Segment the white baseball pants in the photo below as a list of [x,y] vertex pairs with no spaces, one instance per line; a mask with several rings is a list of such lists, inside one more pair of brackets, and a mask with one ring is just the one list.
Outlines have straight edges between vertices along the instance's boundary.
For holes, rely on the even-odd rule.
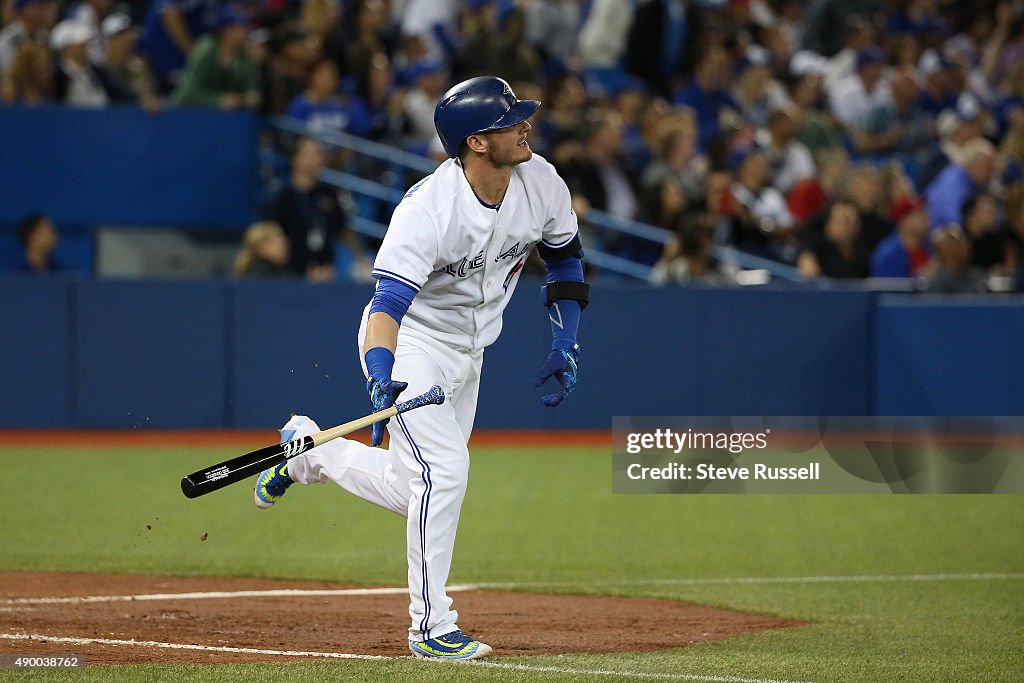
[[[457,631],[457,614],[446,591],[461,508],[468,482],[469,456],[467,445],[474,422],[483,351],[458,351],[415,331],[400,330],[393,379],[410,384],[399,398],[412,398],[438,383],[447,395],[444,405],[424,407],[391,419],[387,427],[391,442],[387,451],[340,437],[291,460],[287,471],[292,479],[302,484],[332,481],[355,495],[407,518],[408,583],[410,591],[410,640],[420,641]],[[292,419],[296,437],[314,433],[320,429],[312,420]],[[365,331],[365,316],[358,335],[360,359]]]

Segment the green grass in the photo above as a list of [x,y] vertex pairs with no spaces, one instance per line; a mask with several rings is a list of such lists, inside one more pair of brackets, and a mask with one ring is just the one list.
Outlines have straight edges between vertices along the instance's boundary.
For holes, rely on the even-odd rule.
[[[828,496],[711,495],[612,496],[609,453],[598,449],[477,449],[461,524],[451,581],[533,584],[522,589],[680,599],[807,620],[807,626],[656,653],[495,659],[499,662],[566,668],[767,678],[807,681],[1015,681],[1024,680],[1024,584],[1022,580],[759,584],[685,584],[673,580],[697,577],[750,577],[1024,572],[1024,500],[1013,496]],[[125,450],[4,449],[0,456],[5,482],[0,570],[46,570],[277,577],[394,586],[405,583],[404,520],[328,486],[302,488],[269,513],[255,510],[249,486],[238,485],[190,502],[180,495],[179,476],[231,453],[160,449],[145,452]],[[256,665],[95,667],[80,673],[17,673],[18,680],[322,680],[344,678],[373,681],[422,680],[423,663],[394,661]],[[588,680],[592,677],[491,668],[462,667],[445,672],[449,680]]]

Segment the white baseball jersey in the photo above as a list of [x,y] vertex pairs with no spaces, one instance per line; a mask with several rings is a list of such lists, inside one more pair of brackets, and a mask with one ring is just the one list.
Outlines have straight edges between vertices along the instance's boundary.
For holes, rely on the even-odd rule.
[[[448,399],[442,404],[408,412],[389,421],[390,444],[385,459],[379,450],[349,439],[337,439],[290,460],[290,478],[304,484],[331,481],[360,497],[406,517],[410,628],[409,639],[417,642],[441,636],[458,629],[458,615],[446,591],[461,508],[468,482],[470,437],[474,421],[484,350],[501,333],[501,316],[531,249],[540,241],[553,248],[569,244],[579,231],[566,185],[547,161],[536,155],[513,168],[508,190],[498,210],[483,204],[473,192],[458,161],[449,160],[408,192],[395,212],[375,263],[373,274],[398,280],[418,291],[403,319],[395,353],[394,377],[409,384],[404,397],[414,396],[440,384]],[[304,435],[318,430],[309,418],[294,418],[292,423]],[[369,305],[358,334],[361,360]]]
[[419,331],[458,349],[479,349],[492,344],[501,332],[503,312],[531,249],[539,242],[554,248],[566,245],[577,235],[578,227],[567,186],[550,163],[535,153],[530,160],[513,167],[510,184],[498,211],[480,201],[472,189],[458,160],[450,158],[429,176],[410,189],[396,209],[374,264],[373,275],[392,278],[417,289],[417,295],[402,322],[402,327]]

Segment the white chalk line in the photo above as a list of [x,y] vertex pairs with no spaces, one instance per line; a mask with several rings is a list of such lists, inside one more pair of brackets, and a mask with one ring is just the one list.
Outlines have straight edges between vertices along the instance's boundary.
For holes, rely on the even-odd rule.
[[676,680],[695,681],[719,683],[808,683],[776,679],[755,679],[739,677],[676,673],[663,673],[620,671],[597,669],[585,669],[569,667],[539,666],[495,662],[480,660],[469,660],[465,663],[483,667],[533,672],[569,674],[591,676],[615,676],[634,679]]
[[130,639],[89,638],[18,633],[0,633],[0,639],[51,642],[84,645],[93,644],[115,646],[129,646],[166,649],[203,651],[300,657],[315,657],[341,659],[372,660],[387,660],[393,657],[358,654],[322,652],[290,651],[255,648],[244,648],[228,646],[217,646],[149,641]]
[[500,582],[487,582],[476,584],[477,589],[507,589],[588,586],[637,586],[736,585],[841,583],[959,581],[1020,580],[1024,579],[1024,573],[949,573],[945,574],[874,575],[845,575],[757,577],[713,577],[653,579],[619,579],[576,581]]
[[[551,588],[581,586],[625,586],[748,585],[891,582],[1024,580],[1024,573],[947,573],[943,574],[880,575],[844,575],[757,577],[719,577],[652,579],[628,579],[540,582],[490,582],[452,585],[446,589],[450,592],[456,592],[487,589]],[[373,588],[329,589],[281,589],[116,595],[14,598],[0,601],[1,605],[81,604],[142,601],[162,601],[278,597],[327,597],[393,595],[405,595],[408,591],[407,587],[379,587]]]
[[[255,654],[277,656],[355,660],[405,660],[414,658],[331,652],[298,651],[175,643],[151,641],[77,637],[19,633],[0,633],[0,639],[62,643],[77,645],[96,645],[121,646],[245,654]],[[636,679],[697,681],[711,683],[801,683],[796,681],[678,673],[662,673],[529,665],[477,660],[468,660],[463,662],[437,662],[438,664],[467,665],[489,668],[531,672],[592,676],[613,676]]]
[[[13,605],[79,604],[145,601],[164,601],[276,597],[329,597],[352,596],[407,595],[409,589],[405,587],[378,587],[372,588],[329,589],[278,589],[231,591],[221,591],[119,595],[17,598],[0,601],[0,604]],[[477,589],[476,585],[454,585],[447,588],[450,593]]]

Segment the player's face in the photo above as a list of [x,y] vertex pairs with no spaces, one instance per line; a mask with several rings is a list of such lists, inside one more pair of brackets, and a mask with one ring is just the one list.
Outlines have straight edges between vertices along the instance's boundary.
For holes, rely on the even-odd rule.
[[532,151],[527,140],[528,134],[533,127],[527,120],[519,124],[489,132],[486,135],[488,146],[486,153],[487,160],[494,166],[513,166],[529,160],[532,156]]

